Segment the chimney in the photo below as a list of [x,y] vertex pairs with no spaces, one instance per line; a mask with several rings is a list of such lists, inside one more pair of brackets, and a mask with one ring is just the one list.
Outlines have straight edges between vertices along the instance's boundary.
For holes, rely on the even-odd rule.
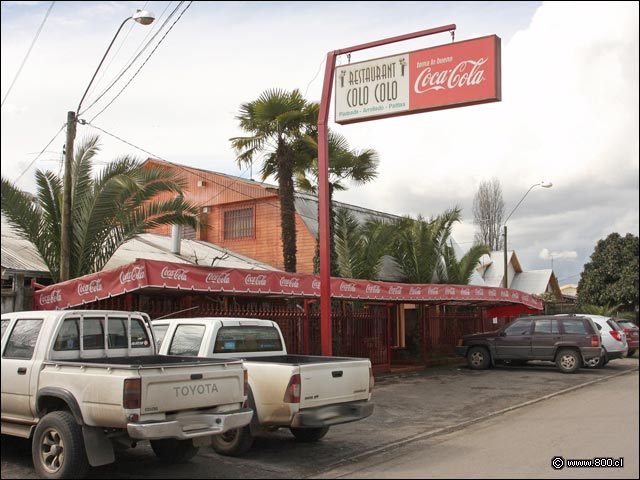
[[171,253],[179,255],[181,250],[181,229],[180,225],[174,224],[172,225],[171,246]]

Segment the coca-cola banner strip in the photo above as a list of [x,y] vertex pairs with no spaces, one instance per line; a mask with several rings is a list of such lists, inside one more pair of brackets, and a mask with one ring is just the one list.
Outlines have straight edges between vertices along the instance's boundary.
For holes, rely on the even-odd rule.
[[36,308],[44,310],[69,308],[118,295],[146,287],[146,272],[145,261],[141,260],[118,268],[87,275],[46,287],[35,292],[34,297]]
[[496,35],[492,35],[411,52],[337,67],[335,71],[335,123],[345,124],[388,117],[497,101],[501,101],[501,40]]
[[[148,260],[141,260],[113,270],[89,275],[41,289],[35,293],[37,308],[42,309],[67,308],[145,288],[159,288],[230,294],[271,295],[296,297],[300,298],[311,297],[318,298],[320,294],[320,281],[319,276],[257,270],[228,269]],[[413,302],[484,302],[488,305],[523,305],[538,310],[542,309],[543,303],[540,299],[520,291],[498,288],[458,285],[407,284],[338,278],[331,278],[331,296],[336,299],[378,301]]]

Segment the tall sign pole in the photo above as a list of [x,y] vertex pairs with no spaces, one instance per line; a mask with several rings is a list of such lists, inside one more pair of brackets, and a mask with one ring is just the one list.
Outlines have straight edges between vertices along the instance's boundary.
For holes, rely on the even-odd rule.
[[455,30],[456,26],[452,24],[444,26],[380,40],[330,52],[327,56],[323,89],[318,118],[318,157],[319,177],[318,181],[319,221],[320,277],[321,284],[320,291],[320,318],[321,352],[322,356],[332,356],[331,293],[329,219],[330,212],[328,170],[328,115],[334,77],[336,56],[397,42]]

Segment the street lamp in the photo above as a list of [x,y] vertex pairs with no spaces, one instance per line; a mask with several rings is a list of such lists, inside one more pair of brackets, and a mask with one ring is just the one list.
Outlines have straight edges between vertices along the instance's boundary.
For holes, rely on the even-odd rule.
[[507,254],[507,222],[512,215],[516,210],[528,194],[534,187],[539,186],[546,188],[550,188],[554,185],[550,182],[542,181],[531,186],[528,190],[523,196],[511,212],[507,217],[504,223],[504,277],[503,282],[504,288],[508,288],[508,277]]
[[70,110],[67,115],[67,131],[65,149],[65,164],[63,184],[63,199],[61,221],[61,241],[60,264],[59,281],[64,281],[69,279],[70,272],[71,234],[71,199],[72,167],[74,151],[74,142],[76,134],[76,126],[78,122],[78,118],[76,112],[80,113],[81,106],[96,76],[116,38],[127,21],[132,19],[137,22],[143,25],[149,25],[154,21],[155,17],[153,13],[145,10],[138,10],[132,16],[125,19],[120,26],[108,47],[104,55],[90,81],[81,99],[75,112]]

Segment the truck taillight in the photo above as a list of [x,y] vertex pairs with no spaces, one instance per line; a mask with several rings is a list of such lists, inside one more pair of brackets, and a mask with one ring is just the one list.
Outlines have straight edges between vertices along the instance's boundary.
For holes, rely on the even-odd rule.
[[591,345],[592,347],[596,347],[600,346],[600,340],[598,336],[597,335],[593,335],[591,338]]
[[369,367],[369,392],[371,392],[374,386],[374,378],[373,374],[372,369],[373,368]]
[[248,372],[245,368],[244,371],[244,395],[245,397],[248,396],[249,392]]
[[301,383],[300,374],[295,374],[291,376],[291,377],[287,387],[284,395],[283,402],[288,403],[300,403]]
[[125,379],[124,383],[123,404],[124,409],[139,409],[141,406],[141,379],[138,378],[134,379]]

